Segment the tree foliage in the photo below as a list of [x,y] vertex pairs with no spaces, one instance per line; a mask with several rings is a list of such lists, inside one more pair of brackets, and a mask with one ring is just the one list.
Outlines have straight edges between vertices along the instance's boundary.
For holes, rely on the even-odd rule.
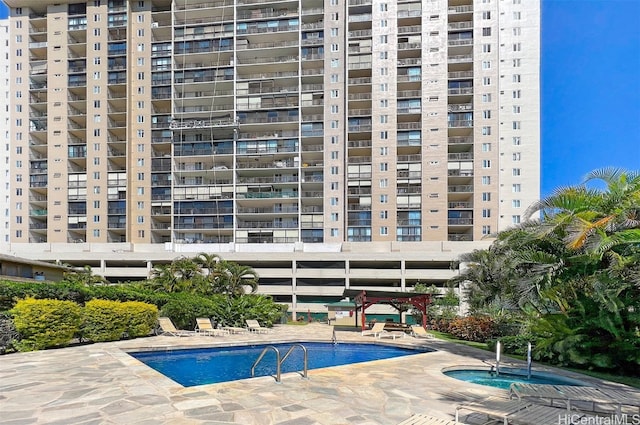
[[469,265],[455,280],[467,284],[467,297],[473,311],[485,311],[495,307],[519,314],[538,340],[535,353],[538,357],[560,364],[619,371],[636,375],[640,369],[640,226],[640,173],[613,168],[607,168],[589,173],[581,185],[560,188],[527,209],[528,220],[516,227],[500,233],[488,250],[473,252],[459,259]]
[[220,294],[230,297],[239,296],[248,292],[253,293],[257,292],[259,276],[252,267],[225,260],[214,254],[201,253],[193,258],[180,257],[169,264],[156,265],[152,272],[151,279],[147,282],[147,287],[156,291],[169,292],[187,292],[193,294],[205,296]]

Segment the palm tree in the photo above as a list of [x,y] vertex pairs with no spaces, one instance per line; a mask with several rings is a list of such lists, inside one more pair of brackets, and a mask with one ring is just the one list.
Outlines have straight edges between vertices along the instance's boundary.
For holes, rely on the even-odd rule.
[[175,292],[177,288],[177,280],[173,272],[170,264],[158,264],[153,267],[149,281],[151,288],[157,291]]
[[246,293],[246,287],[249,287],[251,293],[256,293],[258,286],[258,281],[259,277],[257,273],[253,268],[230,261],[222,260],[217,265],[217,273],[219,281],[218,292],[226,294],[230,296],[238,296]]
[[70,283],[83,285],[88,286],[105,284],[109,282],[102,276],[94,274],[92,269],[90,265],[85,265],[81,270],[77,269],[70,271],[65,271],[64,276],[64,280]]

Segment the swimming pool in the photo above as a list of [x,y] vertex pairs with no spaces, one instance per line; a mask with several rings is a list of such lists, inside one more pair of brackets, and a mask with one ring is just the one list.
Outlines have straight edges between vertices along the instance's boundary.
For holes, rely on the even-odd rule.
[[505,389],[509,389],[512,383],[546,384],[557,385],[566,385],[583,386],[587,384],[574,379],[559,376],[537,371],[533,372],[531,378],[527,378],[527,371],[523,369],[511,368],[501,368],[499,376],[488,371],[490,370],[474,369],[456,369],[443,371],[444,375],[460,380],[477,384],[482,385]]
[[[183,386],[192,386],[232,381],[250,378],[252,365],[264,349],[271,345],[277,348],[283,356],[293,344],[304,344],[308,353],[308,369],[315,369],[371,361],[418,354],[435,351],[425,347],[411,348],[374,344],[306,342],[296,342],[294,343],[266,344],[226,347],[140,352],[128,352],[132,356]],[[267,376],[276,374],[276,353],[269,349],[255,370],[255,376]],[[303,367],[303,351],[295,348],[282,365],[282,372],[302,371]]]

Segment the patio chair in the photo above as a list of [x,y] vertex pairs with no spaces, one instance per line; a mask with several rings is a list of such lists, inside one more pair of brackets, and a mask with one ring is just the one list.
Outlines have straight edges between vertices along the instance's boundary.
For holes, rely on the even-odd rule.
[[453,420],[442,419],[427,415],[423,414],[415,414],[407,419],[399,423],[398,425],[464,425],[460,423],[452,421]]
[[[467,403],[456,406],[455,413],[456,422],[460,416],[460,411],[467,411],[484,415],[490,420],[501,421],[505,425],[527,425],[550,424],[557,424],[561,418],[566,418],[569,413],[563,409],[541,405],[522,400],[507,399],[499,397],[488,397],[488,398],[478,402]],[[575,421],[581,418],[590,416],[580,412],[571,412],[571,420]]]
[[222,326],[221,329],[230,333],[231,334],[238,334],[245,333],[249,332],[247,328],[236,327],[230,326]]
[[433,334],[427,332],[422,326],[418,325],[412,325],[411,328],[411,335],[414,337],[418,338],[433,339],[435,338]]
[[612,406],[617,413],[622,413],[622,405],[640,407],[640,397],[634,397],[630,392],[619,392],[611,389],[609,393],[599,388],[582,386],[539,384],[515,383],[510,385],[509,398],[515,398],[539,403],[544,402],[553,407],[556,402],[560,402],[568,411],[576,408],[583,410],[607,412],[606,408],[598,411],[597,406],[602,405]]
[[385,330],[379,333],[378,332],[377,338],[381,339],[382,338],[391,338],[394,340],[397,338],[403,338],[407,336],[405,332],[401,331],[387,331]]
[[163,335],[167,334],[167,335],[180,337],[187,336],[192,336],[196,335],[196,332],[187,330],[181,330],[177,329],[170,318],[166,317],[158,317],[158,323]]
[[196,318],[196,331],[199,335],[212,336],[220,336],[229,335],[230,332],[223,329],[218,329],[214,328],[209,318]]
[[385,323],[383,322],[377,322],[370,328],[372,329],[364,330],[363,330],[361,334],[362,336],[366,336],[373,335],[374,337],[378,337],[380,333],[386,332],[384,329]]
[[259,333],[267,333],[271,330],[265,327],[262,327],[257,320],[253,319],[246,319],[247,328],[250,332]]

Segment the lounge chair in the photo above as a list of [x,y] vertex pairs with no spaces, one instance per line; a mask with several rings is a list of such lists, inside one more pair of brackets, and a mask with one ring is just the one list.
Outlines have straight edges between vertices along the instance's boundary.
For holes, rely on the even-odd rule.
[[229,335],[230,332],[223,329],[217,329],[212,326],[210,319],[206,318],[196,318],[196,331],[199,335],[212,336],[220,336]]
[[222,328],[221,329],[230,333],[231,334],[239,334],[248,332],[248,329],[239,327],[227,326],[222,326]]
[[418,325],[412,325],[411,328],[411,334],[413,337],[420,338],[433,339],[434,335],[430,333],[427,332],[422,326]]
[[366,336],[373,335],[374,337],[378,337],[380,333],[387,332],[384,329],[385,323],[383,322],[378,322],[373,325],[371,329],[365,330],[363,330],[361,334],[362,336]]
[[[468,403],[456,406],[455,413],[455,420],[459,421],[460,411],[467,411],[481,414],[492,420],[502,421],[504,425],[518,425],[557,424],[559,419],[566,417],[569,413],[563,409],[547,406],[539,405],[527,401],[508,399],[497,397],[490,397],[481,401]],[[571,412],[571,421],[577,421],[584,417],[589,417],[585,414],[580,412]]]
[[402,338],[406,337],[406,333],[402,331],[389,331],[383,330],[382,332],[378,333],[377,338],[381,339],[382,338],[391,338],[394,340],[397,338]]
[[196,335],[196,332],[187,330],[178,330],[173,323],[170,318],[166,317],[159,317],[158,322],[163,335],[178,336],[180,337],[185,336],[192,336]]
[[[551,406],[558,402],[569,411],[575,408],[597,412],[597,405],[606,405],[614,407],[617,413],[621,413],[623,405],[640,407],[640,397],[635,397],[631,394],[627,392],[620,392],[613,390],[609,392],[595,387],[541,384],[514,383],[510,385],[509,397],[528,401],[539,402],[543,401]],[[604,408],[601,412],[608,412]]]
[[442,419],[422,414],[415,414],[407,419],[399,423],[398,425],[462,425],[461,423],[452,421],[450,420]]
[[247,328],[250,332],[259,333],[268,333],[269,329],[265,327],[262,327],[257,320],[251,319],[246,319]]

